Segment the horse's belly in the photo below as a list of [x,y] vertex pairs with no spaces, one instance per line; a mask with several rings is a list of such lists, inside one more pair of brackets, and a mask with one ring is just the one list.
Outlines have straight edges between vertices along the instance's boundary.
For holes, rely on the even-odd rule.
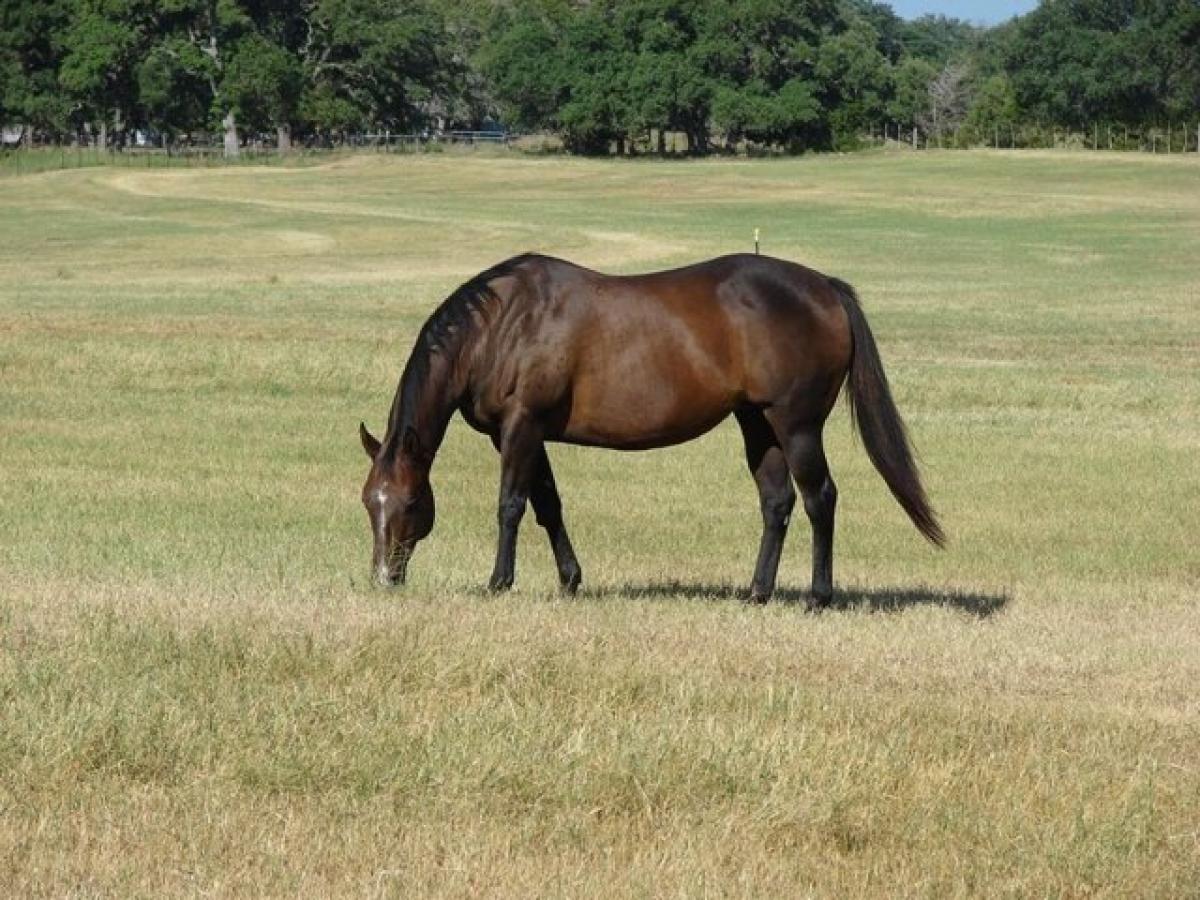
[[688,389],[683,386],[630,379],[598,391],[583,389],[575,393],[568,418],[559,439],[567,442],[620,449],[643,449],[673,445],[696,438],[711,429],[728,416],[736,404],[737,398],[731,392],[709,389]]

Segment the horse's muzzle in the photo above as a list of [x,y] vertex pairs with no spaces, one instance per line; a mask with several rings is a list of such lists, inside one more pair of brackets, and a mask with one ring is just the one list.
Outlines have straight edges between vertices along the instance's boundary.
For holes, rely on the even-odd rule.
[[378,564],[375,571],[375,582],[382,587],[394,587],[404,584],[406,577],[407,566],[414,548],[414,543],[395,548],[388,558]]

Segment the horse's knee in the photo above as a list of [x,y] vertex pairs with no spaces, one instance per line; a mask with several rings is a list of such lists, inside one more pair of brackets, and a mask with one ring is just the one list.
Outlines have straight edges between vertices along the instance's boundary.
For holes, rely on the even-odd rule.
[[803,495],[804,505],[806,513],[814,523],[831,519],[835,512],[838,494],[836,486],[832,478],[826,477],[820,485],[811,490],[804,490]]
[[761,506],[764,524],[772,528],[786,527],[789,522],[795,503],[795,493],[790,487],[788,491],[775,493],[762,497]]
[[517,496],[502,498],[499,504],[498,511],[498,521],[503,526],[512,526],[519,523],[525,511],[526,498]]

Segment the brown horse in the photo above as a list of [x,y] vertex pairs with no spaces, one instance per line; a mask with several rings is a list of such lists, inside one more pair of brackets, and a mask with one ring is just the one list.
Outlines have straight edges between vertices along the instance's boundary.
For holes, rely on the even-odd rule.
[[382,585],[402,582],[415,544],[431,532],[435,516],[429,471],[454,411],[491,439],[501,456],[498,550],[489,588],[502,591],[513,584],[518,527],[528,500],[550,539],[562,587],[574,593],[582,574],[565,527],[545,441],[634,450],[672,445],[699,437],[733,413],[743,433],[747,463],[759,489],[764,526],[750,599],[764,602],[772,593],[798,484],[813,532],[812,606],[825,605],[832,596],[832,545],[837,492],[824,455],[821,431],[844,381],[868,455],[919,531],[940,547],[944,536],[928,503],[866,319],[850,285],[788,261],[755,255],[731,255],[675,270],[636,276],[607,276],[552,257],[522,254],[475,276],[446,299],[422,327],[400,381],[382,442],[360,425],[361,442],[373,462],[362,493],[374,535],[373,570]]

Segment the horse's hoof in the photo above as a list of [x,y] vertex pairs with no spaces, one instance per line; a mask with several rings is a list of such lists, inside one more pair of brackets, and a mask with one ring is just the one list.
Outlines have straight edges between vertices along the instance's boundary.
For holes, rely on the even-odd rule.
[[753,590],[743,602],[747,605],[765,605],[771,598],[771,593],[761,593]]
[[574,596],[577,592],[580,586],[582,578],[582,572],[577,569],[565,575],[560,575],[560,589],[563,594],[570,596]]
[[832,595],[814,595],[809,597],[806,603],[806,611],[812,613],[819,613],[828,608],[832,602]]
[[512,587],[513,583],[513,579],[496,578],[494,577],[489,581],[488,588],[489,593],[496,594],[504,593]]

